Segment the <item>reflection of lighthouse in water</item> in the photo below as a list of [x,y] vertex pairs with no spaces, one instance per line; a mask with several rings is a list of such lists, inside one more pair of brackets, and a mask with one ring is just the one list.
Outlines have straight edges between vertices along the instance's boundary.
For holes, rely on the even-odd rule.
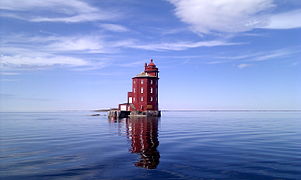
[[146,117],[138,117],[134,118],[130,118],[126,120],[126,129],[128,138],[131,140],[131,145],[130,152],[140,154],[140,160],[134,164],[136,165],[134,166],[150,169],[155,169],[159,163],[160,155],[160,154],[157,150],[158,144],[159,146],[158,135],[158,118],[152,117],[154,118]]

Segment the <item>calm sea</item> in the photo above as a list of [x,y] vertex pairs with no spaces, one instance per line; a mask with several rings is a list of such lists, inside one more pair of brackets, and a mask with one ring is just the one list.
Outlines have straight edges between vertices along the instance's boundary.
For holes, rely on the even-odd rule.
[[90,116],[91,112],[62,112],[58,113],[1,113],[0,133],[1,137],[1,151],[0,158],[1,164],[0,179],[114,179],[135,179],[139,180],[148,179],[250,179],[254,180],[285,179],[301,179],[301,113],[295,112],[163,112],[163,116],[159,119],[151,118],[142,118],[115,120],[110,120],[105,116]]

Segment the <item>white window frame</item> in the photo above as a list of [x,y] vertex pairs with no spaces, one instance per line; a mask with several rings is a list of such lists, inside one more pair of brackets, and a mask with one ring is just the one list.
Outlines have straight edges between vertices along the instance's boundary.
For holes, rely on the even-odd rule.
[[140,100],[141,100],[142,103],[143,101],[143,95]]
[[141,87],[141,92],[143,95],[143,87]]
[[153,93],[153,88],[151,86],[150,93]]
[[150,99],[151,103],[153,101],[153,97],[151,95]]
[[144,82],[144,80],[141,80],[141,84],[145,83]]

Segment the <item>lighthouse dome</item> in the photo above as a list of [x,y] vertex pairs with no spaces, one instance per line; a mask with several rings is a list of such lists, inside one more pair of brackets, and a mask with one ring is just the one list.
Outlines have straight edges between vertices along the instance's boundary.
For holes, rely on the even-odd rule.
[[157,66],[153,63],[153,59],[151,59],[151,62],[147,65],[150,66],[155,66],[153,67]]

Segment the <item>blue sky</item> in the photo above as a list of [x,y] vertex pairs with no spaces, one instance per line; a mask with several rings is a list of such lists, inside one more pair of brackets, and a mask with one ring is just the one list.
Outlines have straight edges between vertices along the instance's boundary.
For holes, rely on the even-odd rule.
[[41,111],[95,109],[113,107],[126,101],[127,92],[131,90],[131,78],[143,70],[144,63],[152,57],[160,70],[159,94],[159,104],[162,109],[301,109],[301,1],[297,0],[157,0],[150,1],[130,0],[70,0],[66,1],[56,0],[1,0],[0,7],[1,63],[0,93],[1,102],[0,111]]

